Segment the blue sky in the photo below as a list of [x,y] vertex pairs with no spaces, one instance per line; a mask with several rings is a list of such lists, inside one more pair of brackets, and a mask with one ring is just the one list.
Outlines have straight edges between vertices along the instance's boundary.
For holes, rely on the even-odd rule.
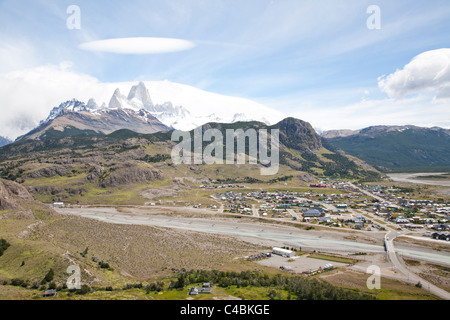
[[[450,47],[450,2],[446,0],[369,1],[359,0],[291,0],[212,0],[124,1],[0,0],[0,74],[7,75],[22,70],[66,64],[68,72],[92,77],[101,82],[115,82],[149,80],[168,80],[193,86],[209,91],[252,99],[284,113],[312,122],[315,127],[323,129],[350,128],[354,129],[377,124],[411,124],[450,127],[449,99],[436,99],[436,91],[443,87],[448,88],[449,80],[438,83],[419,84],[423,90],[416,90],[418,83],[404,84],[409,87],[401,91],[395,78],[381,89],[379,77],[392,75],[409,64],[414,57],[427,52]],[[159,54],[120,54],[80,50],[81,43],[107,39],[128,37],[165,37],[191,41],[196,46],[188,50]],[[66,11],[71,4],[80,7],[81,30],[69,30],[65,24],[69,16]],[[381,30],[368,30],[366,22],[370,15],[366,11],[370,5],[378,5],[381,13]],[[443,68],[450,63],[443,55]],[[428,68],[425,62],[417,68]],[[407,93],[398,97],[397,92]]]

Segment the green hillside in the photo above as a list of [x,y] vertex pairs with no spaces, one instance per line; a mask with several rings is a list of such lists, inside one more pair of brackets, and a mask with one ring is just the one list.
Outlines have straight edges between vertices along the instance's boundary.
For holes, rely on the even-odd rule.
[[386,131],[375,134],[369,134],[363,131],[358,134],[346,137],[339,137],[325,140],[329,147],[342,150],[349,154],[359,158],[382,171],[416,170],[423,170],[435,168],[437,170],[441,170],[450,168],[450,136],[446,130],[429,129],[416,127],[403,130]]

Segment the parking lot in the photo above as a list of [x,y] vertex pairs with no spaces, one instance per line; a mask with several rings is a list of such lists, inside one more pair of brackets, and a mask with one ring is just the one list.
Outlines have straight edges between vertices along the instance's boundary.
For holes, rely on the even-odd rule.
[[346,264],[328,261],[319,259],[309,258],[307,254],[306,255],[293,257],[294,261],[290,262],[288,258],[276,255],[274,255],[270,258],[258,261],[256,263],[269,267],[280,268],[281,266],[286,267],[296,273],[308,272],[319,269],[320,267],[324,268],[324,266],[331,263],[335,267],[339,267],[346,266]]

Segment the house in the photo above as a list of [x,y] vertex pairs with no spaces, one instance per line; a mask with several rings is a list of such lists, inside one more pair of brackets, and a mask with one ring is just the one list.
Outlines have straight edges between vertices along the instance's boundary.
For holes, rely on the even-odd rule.
[[197,287],[194,287],[189,290],[189,295],[198,295],[199,293],[199,291]]
[[330,217],[320,217],[319,220],[320,221],[328,223],[331,223],[332,222],[332,218]]
[[213,283],[211,282],[206,282],[208,283],[203,283],[203,285],[201,288],[195,287],[191,288],[189,291],[189,295],[207,294],[211,294]]
[[304,218],[319,218],[324,216],[325,215],[324,212],[323,212],[317,208],[312,208],[302,212],[304,213],[302,214]]
[[48,290],[44,292],[43,297],[54,297],[56,294],[56,290],[54,289],[50,289],[52,290]]
[[356,221],[355,224],[355,229],[361,230],[361,228],[362,230],[364,226],[364,222],[362,221]]
[[432,238],[438,240],[443,240],[450,241],[450,234],[440,233],[441,232],[437,232],[432,234]]
[[437,225],[433,225],[432,229],[436,230],[437,231],[444,231],[449,230],[449,226],[444,224],[435,224]]

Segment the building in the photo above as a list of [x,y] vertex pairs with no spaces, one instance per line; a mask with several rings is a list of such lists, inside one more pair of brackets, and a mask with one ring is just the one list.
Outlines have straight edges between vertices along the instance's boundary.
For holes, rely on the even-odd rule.
[[443,233],[437,232],[438,233],[433,233],[432,236],[433,239],[440,240],[450,241],[450,234]]
[[398,218],[396,221],[397,224],[409,224],[410,221],[407,219],[402,218]]
[[211,282],[206,282],[208,283],[203,283],[203,285],[201,288],[195,287],[191,288],[189,291],[189,295],[207,294],[211,294],[213,283]]
[[289,257],[287,258],[293,257],[295,256],[295,252],[290,250],[279,248],[273,248],[273,249],[272,253],[278,255],[285,257]]
[[364,226],[364,222],[362,221],[356,221],[355,224],[355,229],[361,230],[361,228],[362,230]]
[[56,294],[56,290],[54,289],[50,289],[52,290],[48,290],[44,292],[43,297],[54,297]]
[[302,214],[304,218],[319,218],[325,216],[324,212],[323,212],[317,208],[312,208],[302,212],[304,213]]

